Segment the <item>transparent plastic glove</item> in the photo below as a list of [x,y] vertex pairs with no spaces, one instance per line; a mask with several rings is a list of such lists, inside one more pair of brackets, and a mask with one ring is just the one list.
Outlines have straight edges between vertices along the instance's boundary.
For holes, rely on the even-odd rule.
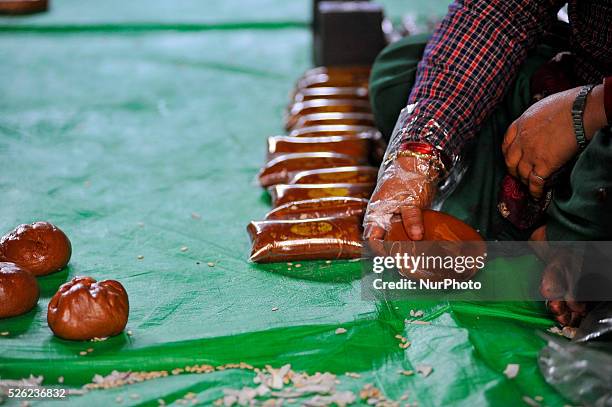
[[438,175],[438,171],[431,159],[412,156],[400,156],[391,160],[381,169],[377,185],[369,203],[364,220],[364,238],[368,240],[382,240],[389,229],[391,218],[394,214],[400,214],[409,237],[414,240],[421,240],[424,232],[421,209],[429,208],[435,196]]

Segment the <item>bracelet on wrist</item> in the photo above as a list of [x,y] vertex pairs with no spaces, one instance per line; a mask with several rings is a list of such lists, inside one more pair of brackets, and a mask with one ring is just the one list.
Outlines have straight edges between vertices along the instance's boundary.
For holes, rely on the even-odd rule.
[[571,111],[573,128],[577,143],[579,152],[581,152],[587,147],[587,140],[584,125],[584,114],[588,96],[596,85],[591,84],[581,87],[573,103]]
[[429,143],[421,142],[404,142],[399,147],[398,151],[389,155],[385,163],[385,165],[399,157],[412,157],[417,158],[426,162],[430,165],[431,169],[435,170],[436,176],[432,181],[445,177],[448,166],[445,162],[443,154]]

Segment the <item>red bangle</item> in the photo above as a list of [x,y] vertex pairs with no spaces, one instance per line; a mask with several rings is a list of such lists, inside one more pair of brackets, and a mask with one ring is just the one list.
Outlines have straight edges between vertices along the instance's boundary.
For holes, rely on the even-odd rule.
[[445,153],[439,149],[435,148],[432,144],[426,142],[410,141],[406,141],[401,143],[399,148],[399,152],[404,151],[409,151],[421,154],[429,155],[434,156],[439,159],[443,166],[445,171],[449,170],[451,166],[451,161]]
[[608,124],[612,125],[612,76],[611,76],[604,79],[604,106],[606,115],[608,122]]

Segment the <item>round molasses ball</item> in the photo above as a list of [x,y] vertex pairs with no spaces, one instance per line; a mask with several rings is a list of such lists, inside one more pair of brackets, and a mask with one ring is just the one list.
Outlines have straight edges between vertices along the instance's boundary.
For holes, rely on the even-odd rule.
[[124,288],[119,282],[112,280],[107,280],[99,282],[89,277],[76,277],[61,286],[58,291],[52,298],[48,306],[47,321],[50,328],[57,337],[70,340],[89,340],[95,338],[104,338],[117,335],[123,331],[128,321],[129,307],[128,295]]
[[72,250],[70,241],[61,229],[47,222],[37,222],[30,224],[20,225],[0,239],[0,260],[15,263],[36,276],[43,276],[63,269],[69,262]]

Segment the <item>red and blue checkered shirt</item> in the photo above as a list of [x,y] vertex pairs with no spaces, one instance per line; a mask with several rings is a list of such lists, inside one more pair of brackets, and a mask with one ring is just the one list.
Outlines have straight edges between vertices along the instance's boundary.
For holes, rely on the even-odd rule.
[[[451,158],[460,156],[468,143],[475,135],[483,122],[502,99],[529,50],[541,39],[544,32],[556,18],[557,13],[567,1],[553,0],[456,0],[449,8],[448,14],[440,24],[426,47],[423,58],[419,65],[416,82],[411,92],[408,104],[415,106],[412,114],[400,118],[404,140],[428,142],[441,149]],[[601,83],[604,77],[612,73],[612,0],[574,0],[569,2],[570,39],[567,49],[576,55],[575,75],[584,83]]]

